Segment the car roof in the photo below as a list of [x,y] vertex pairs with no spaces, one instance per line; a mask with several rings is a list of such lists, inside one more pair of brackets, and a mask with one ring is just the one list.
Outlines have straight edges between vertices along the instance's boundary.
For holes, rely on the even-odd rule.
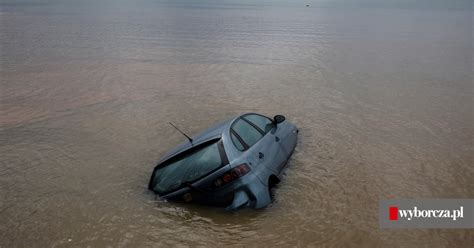
[[232,122],[243,115],[240,115],[227,120],[214,125],[206,129],[191,137],[193,140],[193,145],[188,141],[183,142],[176,147],[170,151],[160,160],[158,164],[160,164],[174,156],[183,152],[193,147],[195,147],[214,139],[219,139],[227,134],[226,130],[228,130]]

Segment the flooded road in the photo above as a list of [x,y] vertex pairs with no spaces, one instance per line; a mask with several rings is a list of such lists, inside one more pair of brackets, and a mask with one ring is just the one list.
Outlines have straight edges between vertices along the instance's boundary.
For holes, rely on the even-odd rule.
[[[473,247],[473,230],[385,230],[378,227],[378,204],[380,199],[403,198],[474,198],[474,94],[472,72],[472,5],[443,8],[376,6],[306,6],[303,2],[288,3],[219,1],[195,2],[191,1],[71,1],[66,3],[51,0],[0,2],[1,81],[0,90],[0,247],[143,247],[240,245],[244,246],[413,247]],[[216,122],[247,111],[253,111],[268,115],[283,114],[301,129],[298,144],[271,206],[261,211],[247,210],[231,213],[216,209],[158,201],[146,188],[152,168],[165,152],[185,139],[166,123],[171,121],[192,135]]]

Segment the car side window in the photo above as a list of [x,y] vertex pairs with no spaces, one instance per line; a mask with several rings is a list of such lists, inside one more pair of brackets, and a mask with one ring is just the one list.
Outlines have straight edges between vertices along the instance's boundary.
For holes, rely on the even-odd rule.
[[263,132],[266,134],[267,133],[273,129],[274,125],[272,121],[268,118],[260,115],[254,114],[250,114],[243,116],[243,118],[252,123],[257,127]]
[[245,148],[240,141],[233,132],[232,134],[231,132],[231,137],[232,141],[237,148],[238,149],[242,151],[246,149]]
[[[246,121],[240,118],[233,123],[231,130],[232,128],[231,135],[233,130],[235,137],[242,142],[241,142],[245,150],[246,149],[247,149],[253,145],[259,140],[263,137],[263,134],[258,130]],[[235,146],[239,149],[238,142],[235,142],[233,138],[232,137]]]

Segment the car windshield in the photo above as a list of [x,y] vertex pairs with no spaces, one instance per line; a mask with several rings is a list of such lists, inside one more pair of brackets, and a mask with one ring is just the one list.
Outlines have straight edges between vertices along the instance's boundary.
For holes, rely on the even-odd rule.
[[178,189],[184,184],[192,182],[221,167],[223,164],[219,150],[219,145],[223,145],[221,143],[216,141],[191,152],[177,159],[172,159],[172,161],[155,172],[153,184],[154,182],[153,190],[159,193],[166,193]]

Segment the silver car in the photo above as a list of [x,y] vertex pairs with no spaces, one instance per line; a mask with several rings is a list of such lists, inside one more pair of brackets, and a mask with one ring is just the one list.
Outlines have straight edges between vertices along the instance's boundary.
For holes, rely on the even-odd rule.
[[277,184],[286,165],[295,148],[298,134],[298,129],[281,115],[277,115],[272,119],[256,113],[248,113],[233,118],[208,129],[193,137],[187,142],[180,145],[163,158],[154,169],[149,184],[149,189],[153,191],[163,199],[174,201],[180,201],[224,207],[228,210],[233,210],[244,207],[262,208],[271,203],[270,188]]

